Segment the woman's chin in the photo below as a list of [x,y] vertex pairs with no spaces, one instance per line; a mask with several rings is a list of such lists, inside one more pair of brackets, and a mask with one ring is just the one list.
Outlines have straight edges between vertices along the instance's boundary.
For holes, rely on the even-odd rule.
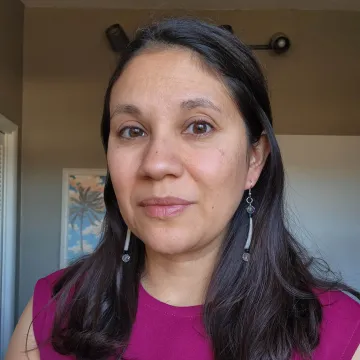
[[192,250],[193,248],[190,244],[186,244],[172,243],[168,241],[165,243],[159,243],[158,241],[155,243],[151,242],[145,245],[147,249],[158,254],[160,254],[170,256],[174,256],[184,254]]
[[194,241],[194,237],[184,236],[180,236],[179,234],[173,235],[170,233],[166,235],[164,234],[158,235],[146,236],[143,241],[148,251],[154,252],[160,254],[171,256],[184,254],[192,251],[198,246]]

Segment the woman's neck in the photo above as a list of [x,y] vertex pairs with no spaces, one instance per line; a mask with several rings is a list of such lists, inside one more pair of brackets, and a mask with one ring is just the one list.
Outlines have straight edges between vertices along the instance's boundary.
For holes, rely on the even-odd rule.
[[145,290],[151,295],[158,300],[173,306],[191,306],[204,304],[207,288],[212,275],[218,252],[219,247],[218,245],[192,253],[177,255],[165,255],[154,252],[150,249],[146,248],[146,255],[145,270],[141,282]]

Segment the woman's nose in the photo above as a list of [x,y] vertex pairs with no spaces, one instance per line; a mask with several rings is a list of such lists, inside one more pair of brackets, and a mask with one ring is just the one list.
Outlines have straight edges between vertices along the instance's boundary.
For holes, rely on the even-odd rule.
[[175,140],[165,139],[151,139],[148,145],[144,150],[143,158],[140,169],[140,175],[143,177],[150,178],[154,180],[162,180],[163,178],[168,176],[173,177],[180,177],[183,172],[183,166],[180,152]]

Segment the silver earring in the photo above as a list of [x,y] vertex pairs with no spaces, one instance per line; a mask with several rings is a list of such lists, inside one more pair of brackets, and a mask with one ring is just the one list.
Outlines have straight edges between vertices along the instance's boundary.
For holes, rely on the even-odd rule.
[[122,257],[122,261],[125,263],[128,263],[130,260],[130,255],[128,253],[130,242],[131,236],[131,232],[129,228],[128,228],[127,232],[126,237],[124,248],[124,252]]
[[253,199],[251,193],[251,186],[249,189],[249,193],[247,198],[246,201],[248,205],[246,209],[247,212],[249,217],[249,227],[247,239],[244,248],[244,252],[242,256],[242,259],[247,263],[250,259],[250,249],[252,240],[253,230],[253,221],[252,217],[255,211],[255,207],[252,205],[253,201]]

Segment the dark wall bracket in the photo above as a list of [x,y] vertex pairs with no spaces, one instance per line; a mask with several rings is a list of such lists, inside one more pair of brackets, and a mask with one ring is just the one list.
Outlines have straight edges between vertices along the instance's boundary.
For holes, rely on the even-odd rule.
[[275,33],[271,38],[268,44],[262,45],[247,45],[254,50],[271,50],[275,52],[277,54],[281,54],[286,53],[289,49],[291,45],[290,39],[284,34],[282,33]]
[[[251,44],[248,45],[251,49],[256,50],[262,50],[273,51],[278,54],[282,54],[288,51],[291,45],[291,43],[289,37],[283,33],[279,32],[273,35],[270,39],[269,43],[267,44],[255,44],[251,45]],[[226,24],[224,25],[220,25],[219,27],[224,29],[234,34],[234,33],[233,29],[231,25]]]

